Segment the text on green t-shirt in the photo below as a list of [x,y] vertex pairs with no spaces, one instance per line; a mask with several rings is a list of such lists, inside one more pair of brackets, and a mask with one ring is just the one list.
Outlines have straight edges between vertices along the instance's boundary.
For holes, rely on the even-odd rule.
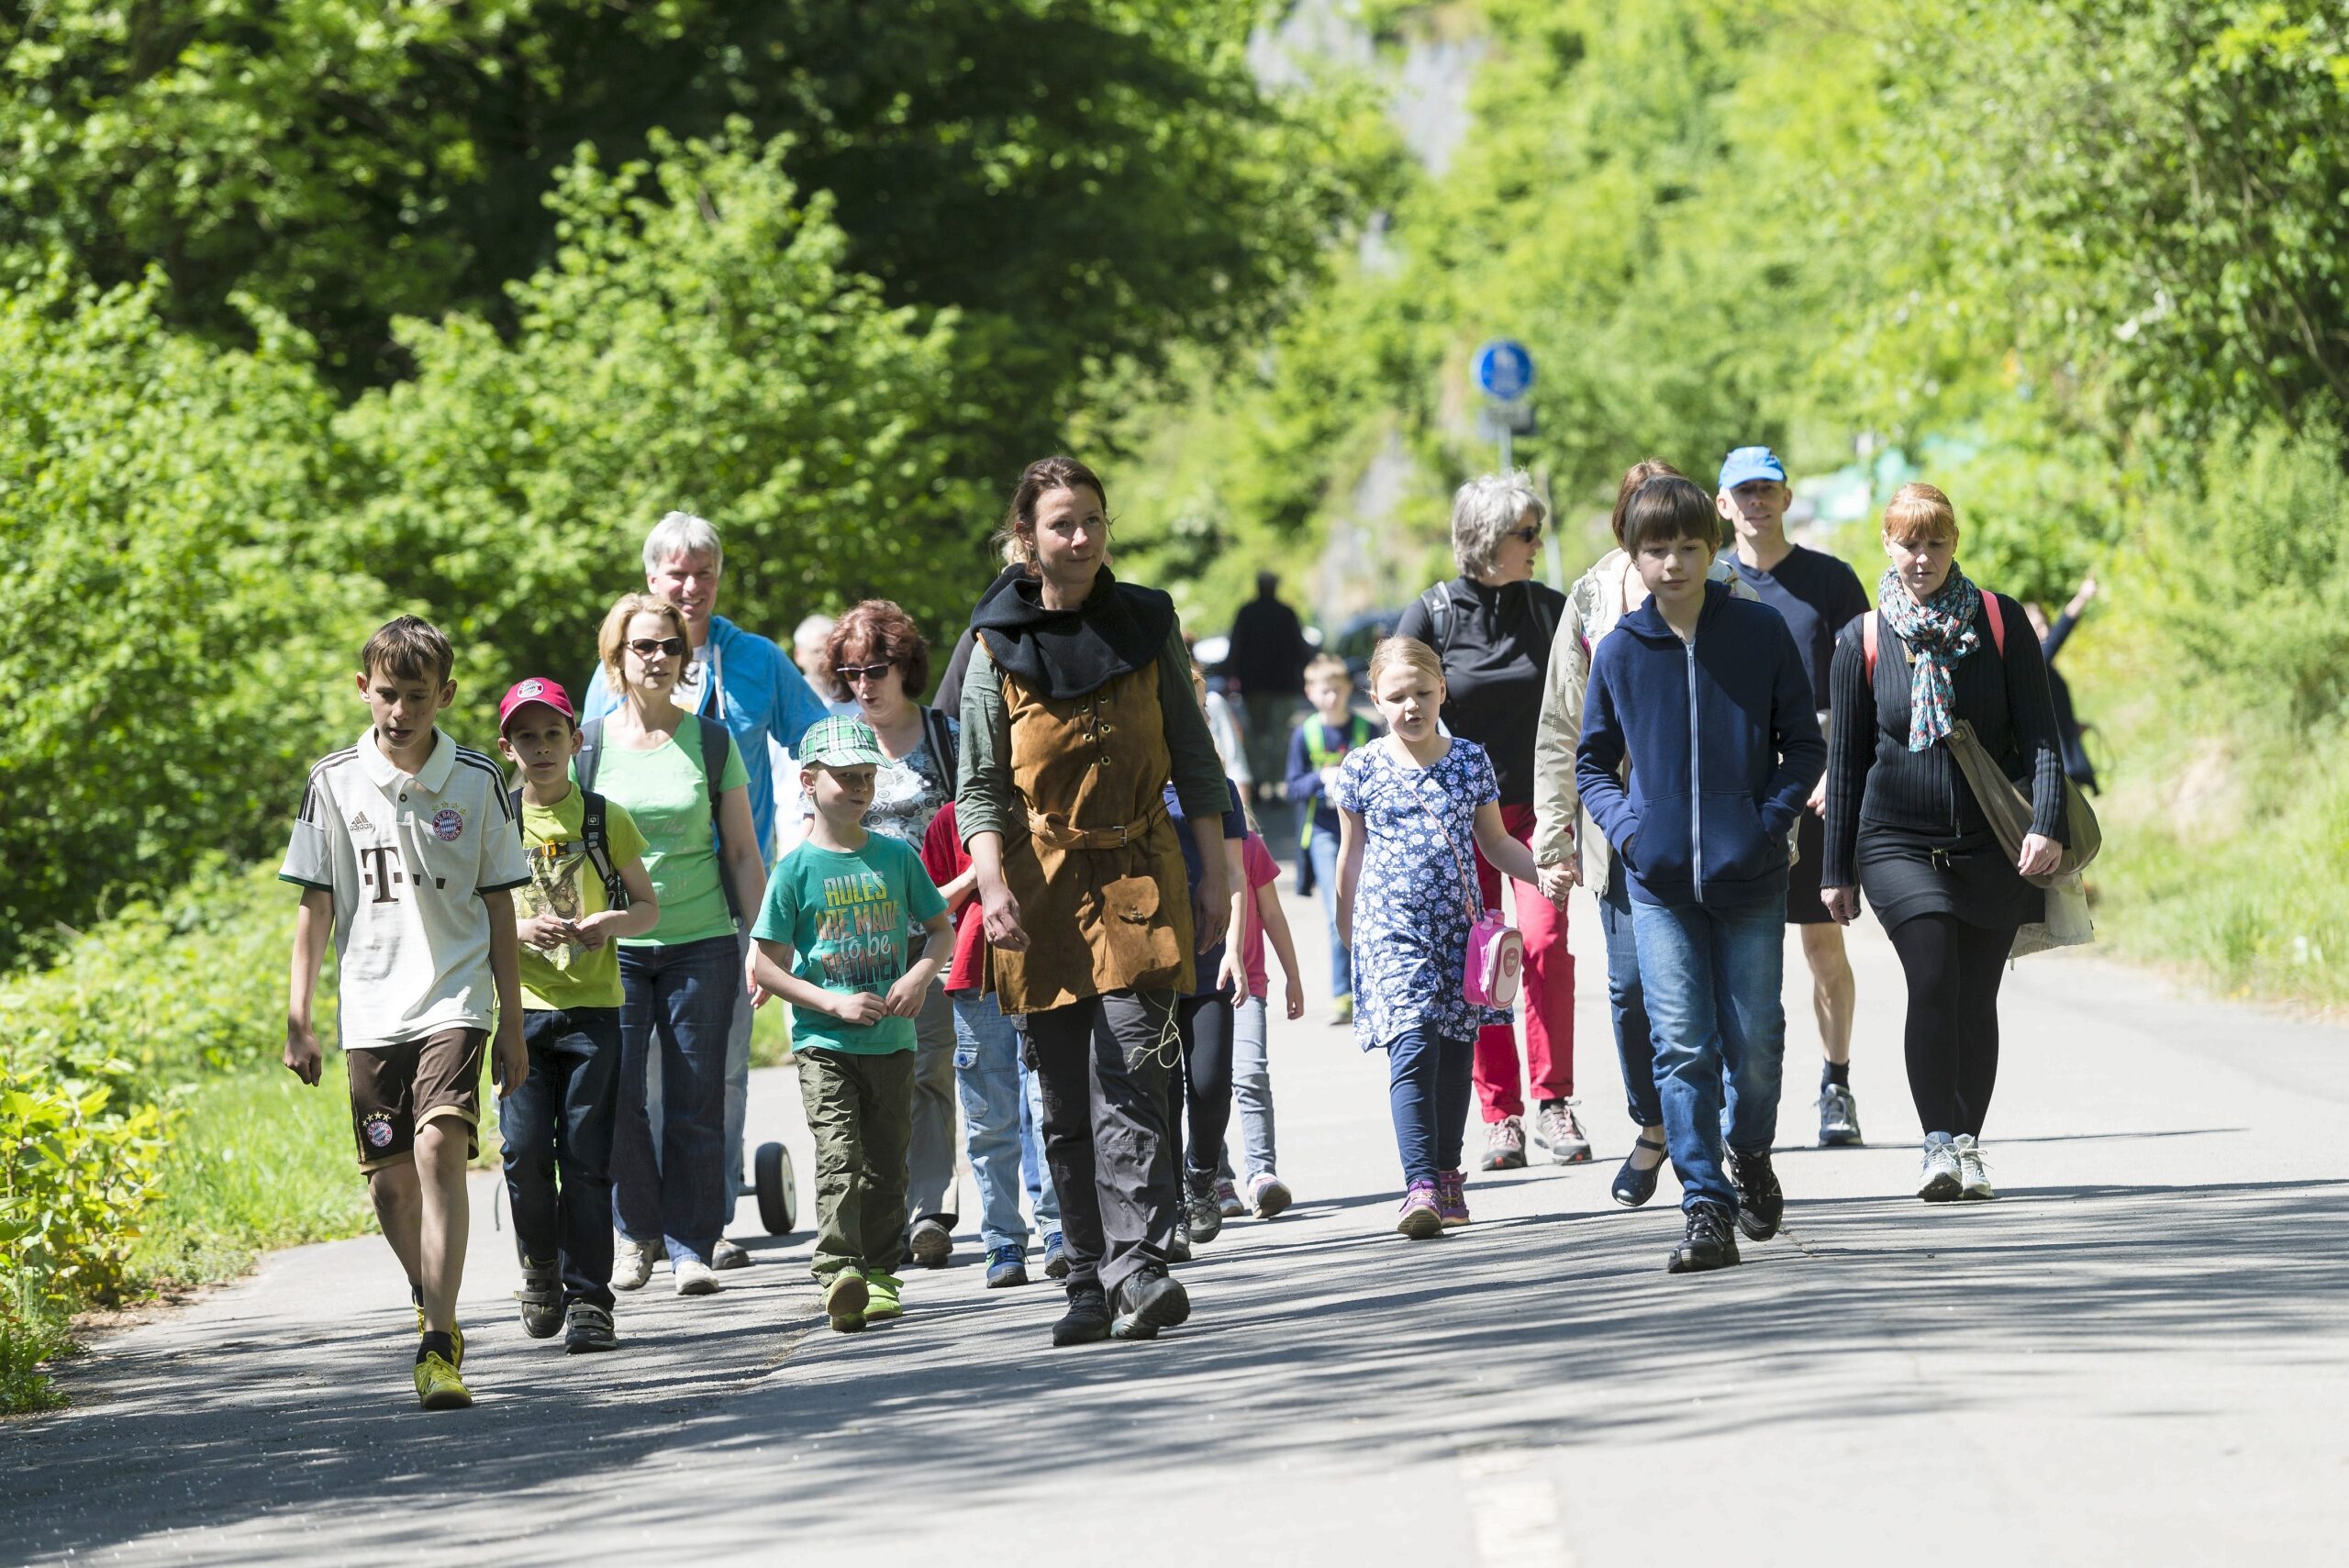
[[[794,975],[844,995],[866,991],[882,996],[911,966],[909,928],[923,925],[944,912],[944,902],[913,849],[894,839],[872,832],[862,848],[851,854],[802,843],[776,863],[752,936],[792,945]],[[861,1027],[795,1006],[793,1021],[794,1045],[871,1054],[913,1050],[916,1043],[914,1019],[894,1018]]]

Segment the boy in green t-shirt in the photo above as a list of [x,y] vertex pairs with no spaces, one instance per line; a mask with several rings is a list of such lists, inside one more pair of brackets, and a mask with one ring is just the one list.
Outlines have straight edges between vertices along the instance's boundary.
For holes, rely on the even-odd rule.
[[517,1296],[523,1327],[535,1339],[563,1331],[567,1351],[614,1349],[610,1160],[618,1093],[622,994],[617,940],[650,932],[661,917],[655,889],[642,860],[646,841],[626,809],[572,784],[568,773],[580,743],[573,704],[558,683],[533,677],[510,687],[500,706],[500,750],[521,776],[516,805],[531,881],[517,894],[524,1039],[529,1060],[529,1077],[500,1105],[504,1167],[524,1282]]
[[[755,982],[793,1005],[794,1045],[807,1121],[815,1140],[818,1239],[813,1264],[830,1326],[844,1332],[900,1315],[901,1281],[891,1272],[902,1259],[916,1045],[915,1018],[952,948],[952,927],[942,898],[912,848],[862,827],[884,756],[871,727],[857,719],[829,717],[808,728],[798,749],[803,788],[815,807],[807,836],[774,867],[753,932]],[[920,954],[908,965],[909,931],[918,926],[927,934]]]

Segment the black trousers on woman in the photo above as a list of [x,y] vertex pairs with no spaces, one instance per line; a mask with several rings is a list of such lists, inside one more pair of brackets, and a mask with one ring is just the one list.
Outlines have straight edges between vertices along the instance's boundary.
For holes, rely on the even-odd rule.
[[1914,1104],[1923,1131],[1980,1136],[1995,1084],[1999,1046],[1997,998],[2016,929],[1974,927],[1946,913],[1923,913],[1891,927],[1888,935],[1906,973],[1909,994],[1905,1041],[1906,1064]]
[[1061,1223],[1071,1285],[1097,1282],[1112,1292],[1144,1265],[1166,1263],[1177,1214],[1167,1101],[1169,1071],[1180,1076],[1174,992],[1125,990],[1026,1017],[1030,1065],[1039,1074],[1043,1108],[1042,1136],[1061,1207]]

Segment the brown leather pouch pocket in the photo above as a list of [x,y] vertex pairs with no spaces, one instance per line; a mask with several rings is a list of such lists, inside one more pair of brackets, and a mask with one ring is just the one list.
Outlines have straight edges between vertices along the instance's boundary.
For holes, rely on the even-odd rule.
[[1104,922],[1110,955],[1119,972],[1137,978],[1174,967],[1179,961],[1178,944],[1156,880],[1145,875],[1113,880],[1102,888]]

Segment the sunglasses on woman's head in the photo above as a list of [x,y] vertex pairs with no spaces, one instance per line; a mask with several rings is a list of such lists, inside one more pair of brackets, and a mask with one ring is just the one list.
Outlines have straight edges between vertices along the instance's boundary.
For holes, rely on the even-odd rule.
[[682,638],[672,637],[661,639],[629,639],[625,646],[643,659],[658,654],[682,658],[687,651],[687,642]]

